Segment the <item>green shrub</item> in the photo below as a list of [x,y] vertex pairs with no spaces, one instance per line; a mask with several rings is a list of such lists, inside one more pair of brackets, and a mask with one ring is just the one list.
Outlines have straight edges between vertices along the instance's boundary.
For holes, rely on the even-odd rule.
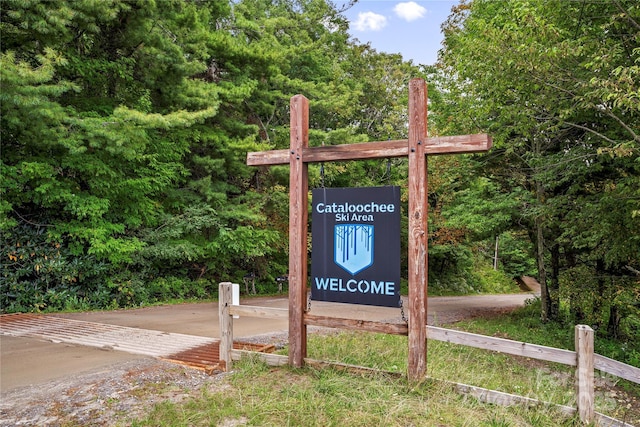
[[193,281],[187,279],[173,276],[168,277],[162,277],[151,280],[148,285],[148,289],[150,302],[158,302],[174,300],[193,299],[210,299],[217,295],[217,284],[214,285],[209,279],[200,279]]
[[487,262],[482,262],[481,260],[477,260],[473,268],[470,272],[470,281],[474,289],[482,293],[496,294],[499,293],[510,293],[519,292],[519,288],[513,279],[509,277],[501,270],[494,270],[492,266]]
[[98,261],[91,255],[79,254],[62,239],[51,237],[48,233],[46,227],[24,223],[3,232],[0,253],[2,272],[0,279],[0,306],[3,312],[37,311],[71,309],[84,307],[92,301],[89,296],[99,289],[104,276],[108,274],[109,268],[108,264]]

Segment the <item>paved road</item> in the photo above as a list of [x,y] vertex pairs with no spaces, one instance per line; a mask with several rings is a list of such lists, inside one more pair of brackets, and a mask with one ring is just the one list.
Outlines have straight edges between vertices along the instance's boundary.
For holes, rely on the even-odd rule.
[[[32,338],[0,336],[0,391],[4,392],[22,386],[36,385],[50,380],[93,370],[105,369],[122,361],[143,357],[118,351],[100,349],[50,342]],[[219,336],[218,310],[217,303],[198,303],[115,311],[60,314],[52,315],[77,320],[215,338]],[[428,324],[442,324],[475,314],[519,306],[532,296],[531,292],[522,294],[454,297],[431,297],[428,301]],[[369,320],[400,321],[401,315],[399,308],[391,308],[312,301],[311,312],[315,314]],[[271,319],[241,318],[234,321],[234,337],[239,338],[260,335],[279,334],[288,330],[287,319]],[[287,308],[288,302],[286,298],[263,297],[241,300],[241,304],[274,307]]]

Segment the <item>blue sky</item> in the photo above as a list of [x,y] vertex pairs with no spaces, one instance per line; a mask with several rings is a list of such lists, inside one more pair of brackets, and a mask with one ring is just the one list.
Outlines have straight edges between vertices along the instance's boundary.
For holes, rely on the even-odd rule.
[[459,0],[412,0],[408,1],[390,0],[359,0],[358,3],[344,13],[350,22],[350,35],[364,44],[369,42],[373,48],[380,52],[395,53],[402,53],[404,60],[413,60],[414,64],[434,64],[437,58],[437,52],[441,46],[442,36],[440,27],[450,14],[451,7],[459,3]]

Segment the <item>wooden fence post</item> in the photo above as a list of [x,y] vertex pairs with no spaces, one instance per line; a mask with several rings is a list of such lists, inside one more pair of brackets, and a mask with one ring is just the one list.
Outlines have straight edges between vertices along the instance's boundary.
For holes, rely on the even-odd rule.
[[594,332],[591,327],[584,325],[575,325],[575,340],[576,360],[577,364],[576,369],[576,382],[577,410],[581,421],[586,424],[593,422],[595,413],[594,378]]
[[427,329],[428,234],[427,167],[426,149],[427,141],[427,88],[425,82],[420,79],[411,79],[409,87],[408,169],[409,167],[408,182],[409,195],[408,208],[409,234],[408,241],[408,380],[415,382],[422,381],[426,375],[427,351],[426,347]]
[[233,348],[233,321],[229,309],[232,303],[232,282],[221,282],[219,285],[219,317],[220,335],[219,356],[221,364],[224,364],[224,370],[229,371],[232,366],[232,357],[231,353]]
[[301,95],[296,95],[290,99],[290,149],[289,161],[290,167],[289,238],[289,364],[298,368],[304,365],[304,359],[307,355],[307,329],[304,323],[304,315],[307,292],[307,268],[308,190],[308,164],[304,162],[303,153],[309,143],[309,100]]

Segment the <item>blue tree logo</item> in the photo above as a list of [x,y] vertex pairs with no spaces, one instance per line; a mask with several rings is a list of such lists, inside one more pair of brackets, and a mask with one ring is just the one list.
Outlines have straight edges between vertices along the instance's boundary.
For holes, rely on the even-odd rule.
[[374,238],[374,226],[361,224],[342,224],[335,225],[334,234],[334,262],[346,271],[353,275],[367,268],[373,264]]

